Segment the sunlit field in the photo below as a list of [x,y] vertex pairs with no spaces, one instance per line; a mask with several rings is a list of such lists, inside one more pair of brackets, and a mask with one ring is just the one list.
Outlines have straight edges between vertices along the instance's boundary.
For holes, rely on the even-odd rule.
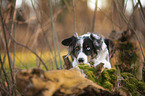
[[[11,60],[14,60],[15,58],[15,61],[13,65],[11,66],[14,67],[15,71],[21,69],[37,68],[40,68],[45,70],[45,67],[43,65],[38,59],[35,54],[34,54],[30,52],[16,52],[15,55],[15,57],[13,53],[10,53]],[[50,70],[54,70],[56,69],[56,65],[55,61],[52,60],[54,60],[54,56],[53,54],[49,52],[45,52],[41,53],[39,52],[38,54],[41,58],[48,68]],[[6,57],[5,63],[4,65],[7,71],[8,69],[9,71],[9,65],[7,55]],[[67,54],[67,51],[63,51],[62,53],[61,51],[61,56],[63,56]],[[57,55],[57,61],[59,68],[60,66],[59,57]],[[61,58],[62,64],[63,65],[64,63],[63,58]],[[5,54],[2,54],[2,58],[4,55]]]

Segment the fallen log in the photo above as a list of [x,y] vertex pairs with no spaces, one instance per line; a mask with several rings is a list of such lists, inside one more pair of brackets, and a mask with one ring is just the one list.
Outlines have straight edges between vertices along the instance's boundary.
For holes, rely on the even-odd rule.
[[39,69],[22,70],[16,74],[16,85],[18,90],[22,95],[27,96],[62,96],[66,95],[73,96],[110,96],[116,95],[116,94],[100,86],[88,79],[84,77],[84,76],[78,69],[74,68],[73,68],[69,70],[60,70],[48,71],[44,71],[40,69]]

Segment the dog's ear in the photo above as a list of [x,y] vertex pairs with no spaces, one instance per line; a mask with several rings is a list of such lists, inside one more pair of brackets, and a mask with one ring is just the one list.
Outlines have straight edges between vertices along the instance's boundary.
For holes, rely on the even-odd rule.
[[90,36],[91,40],[92,38],[93,44],[96,50],[100,50],[103,43],[102,38],[96,34],[91,34]]
[[62,43],[64,46],[71,46],[76,43],[77,39],[77,37],[73,36],[69,38],[63,40]]
[[105,38],[104,41],[107,46],[107,48],[109,51],[109,57],[112,58],[115,52],[115,44],[113,40]]
[[104,41],[107,46],[108,51],[109,49],[110,42],[111,40],[107,38],[106,38],[105,37]]

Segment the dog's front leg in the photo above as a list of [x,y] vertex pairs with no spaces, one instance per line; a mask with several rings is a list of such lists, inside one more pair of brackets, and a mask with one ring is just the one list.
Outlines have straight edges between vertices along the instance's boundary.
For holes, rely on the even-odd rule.
[[96,61],[93,66],[95,69],[96,67],[96,66],[102,63],[104,64],[103,67],[106,68],[111,69],[111,65],[109,61],[105,60],[101,60],[103,61]]

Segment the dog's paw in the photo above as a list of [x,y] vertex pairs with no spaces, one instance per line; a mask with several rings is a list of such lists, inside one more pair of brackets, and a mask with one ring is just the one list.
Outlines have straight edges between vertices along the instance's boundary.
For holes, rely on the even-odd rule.
[[111,68],[111,63],[105,60],[104,61],[96,62],[95,63],[93,66],[95,69],[97,65],[98,66],[100,64],[104,64],[102,66],[105,68],[111,69],[112,67]]

